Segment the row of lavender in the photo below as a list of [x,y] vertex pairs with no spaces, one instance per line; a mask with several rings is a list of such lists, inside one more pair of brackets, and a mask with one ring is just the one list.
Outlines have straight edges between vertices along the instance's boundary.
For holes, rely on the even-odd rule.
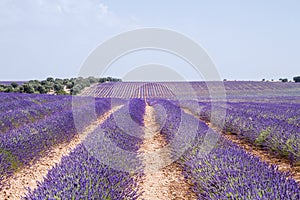
[[[84,114],[90,112],[91,106],[87,103],[87,98],[81,98],[78,106],[74,105],[72,106],[72,101],[71,97],[57,97],[46,95],[24,95],[16,94],[14,95],[5,96],[7,104],[15,105],[14,101],[18,101],[18,106],[16,106],[14,110],[6,110],[0,118],[4,122],[15,121],[11,126],[0,134],[0,181],[14,172],[22,166],[30,164],[30,162],[34,161],[49,150],[53,145],[69,141],[79,132],[83,130],[87,125],[91,123],[91,117]],[[98,116],[100,116],[110,108],[110,101],[107,99],[97,99],[94,106]],[[74,112],[78,113],[78,116],[81,116],[81,123],[75,125],[73,118]],[[10,113],[14,113],[16,115],[10,115]],[[26,106],[22,107],[25,103]]]
[[300,88],[298,83],[263,82],[247,81],[228,81],[224,82],[218,81],[203,81],[199,82],[120,82],[99,84],[89,88],[83,92],[83,95],[100,97],[103,98],[171,98],[169,99],[191,97],[192,94],[201,98],[210,98],[212,93],[216,96],[224,93],[228,96],[239,97],[254,97],[261,96],[278,97],[295,95],[293,96],[300,96]]
[[2,112],[11,110],[18,109],[17,106],[20,106],[20,104],[25,107],[36,104],[54,101],[58,100],[60,98],[66,97],[64,96],[57,96],[49,95],[48,98],[40,98],[40,96],[39,95],[29,94],[9,93],[0,93],[0,111]]
[[[211,130],[205,123],[198,121],[198,127],[196,136],[188,149],[178,162],[185,168],[183,172],[186,178],[190,180],[193,184],[193,191],[197,194],[199,199],[296,199],[300,199],[300,189],[298,184],[293,180],[289,178],[287,174],[279,172],[274,166],[270,166],[249,154],[239,147],[227,140],[217,133]],[[172,141],[182,129],[181,124],[183,119],[193,120],[193,116],[185,113],[176,105],[164,100],[156,100],[151,103],[152,105],[159,104],[165,108],[167,115],[166,121],[161,133],[165,136],[168,141],[172,143]],[[205,146],[203,142],[208,131],[216,138],[220,137],[217,143],[213,144],[211,151],[205,154],[205,150],[209,149],[207,145]],[[173,146],[172,152],[176,153],[179,147]],[[190,132],[190,127],[184,127],[186,133]]]
[[[45,102],[42,103],[28,100],[21,100],[17,101],[17,106],[14,101],[9,104],[14,106],[14,108],[1,112],[0,117],[0,132],[3,134],[10,131],[17,129],[21,127],[25,124],[33,123],[46,118],[46,117],[56,113],[57,111],[71,110],[70,99],[65,97],[61,98],[59,96],[55,101]],[[40,99],[47,99],[47,97],[43,97]],[[2,105],[5,106],[7,105]]]
[[288,158],[292,164],[298,164],[300,160],[300,126],[299,122],[300,116],[300,104],[296,103],[278,102],[269,103],[259,102],[261,103],[253,102],[249,102],[229,103],[221,105],[201,102],[198,105],[200,109],[195,109],[193,102],[187,102],[182,106],[188,108],[195,114],[199,116],[206,121],[211,121],[211,109],[214,105],[214,111],[218,113],[221,109],[226,111],[225,123],[224,126],[219,126],[220,129],[227,133],[236,134],[239,138],[248,140],[252,144],[271,151],[275,153]]
[[[134,119],[141,125],[143,122],[143,117],[145,110],[145,103],[143,100],[133,99],[113,114],[102,124],[91,133],[87,137],[84,142],[77,147],[69,156],[63,158],[61,163],[49,171],[43,182],[38,184],[38,188],[33,191],[30,190],[25,199],[137,199],[141,192],[137,187],[137,182],[141,176],[128,172],[131,170],[135,171],[139,169],[131,167],[141,167],[142,165],[138,158],[135,156],[122,155],[117,149],[123,149],[129,152],[137,152],[142,141],[140,138],[132,136],[137,132],[143,135],[143,131],[141,127],[132,129],[132,124],[128,123],[130,118]],[[117,145],[115,146],[109,145],[109,141]],[[120,166],[120,162],[123,162],[124,166]],[[127,164],[132,165],[134,162],[134,166],[126,166]]]

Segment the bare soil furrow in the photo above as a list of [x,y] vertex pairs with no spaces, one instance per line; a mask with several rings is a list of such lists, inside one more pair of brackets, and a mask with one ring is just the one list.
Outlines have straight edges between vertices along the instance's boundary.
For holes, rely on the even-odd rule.
[[144,117],[145,129],[145,138],[143,143],[139,151],[144,165],[144,171],[145,175],[143,179],[139,184],[139,185],[144,192],[140,198],[146,200],[155,200],[192,199],[197,199],[195,194],[191,191],[191,187],[186,181],[182,174],[182,169],[180,165],[170,160],[170,154],[168,150],[164,151],[159,151],[167,145],[165,139],[159,130],[159,125],[156,123],[154,110],[153,107],[146,106],[145,119]]

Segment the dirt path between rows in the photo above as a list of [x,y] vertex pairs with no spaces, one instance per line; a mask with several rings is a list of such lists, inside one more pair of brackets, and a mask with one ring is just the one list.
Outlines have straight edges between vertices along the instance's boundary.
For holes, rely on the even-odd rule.
[[[215,131],[222,133],[223,137],[231,141],[252,155],[269,164],[270,165],[274,165],[278,166],[278,170],[282,172],[288,172],[290,173],[290,177],[293,178],[300,186],[300,166],[292,166],[289,161],[288,159],[280,157],[271,153],[267,150],[260,149],[260,148],[250,143],[245,140],[238,138],[237,135],[226,133],[225,133],[214,126],[209,122],[208,122],[201,120],[204,122],[212,129]],[[183,111],[188,114],[192,115],[200,120],[198,116],[192,113],[189,109],[185,108],[182,108]]]
[[114,112],[123,106],[116,106],[102,115],[98,120],[92,123],[87,127],[85,129],[82,133],[75,136],[70,142],[57,145],[50,150],[48,154],[42,157],[36,161],[31,165],[26,167],[26,166],[3,182],[5,182],[4,189],[0,191],[0,199],[2,200],[11,199],[16,200],[14,199],[19,199],[26,194],[27,190],[25,189],[29,187],[33,190],[37,187],[37,181],[41,182],[51,168],[55,166],[55,164],[60,163],[63,156],[69,155],[76,147],[79,144],[86,138],[86,136],[94,130],[101,124]]
[[182,170],[180,166],[170,160],[170,152],[165,147],[163,152],[161,149],[167,145],[165,139],[160,133],[160,126],[156,122],[155,117],[154,108],[150,106],[146,106],[144,121],[145,127],[145,138],[143,143],[140,148],[139,152],[143,161],[145,175],[139,185],[143,192],[139,199],[150,200],[155,200],[192,199],[197,199],[195,194],[190,189],[191,186],[187,183],[182,174]]

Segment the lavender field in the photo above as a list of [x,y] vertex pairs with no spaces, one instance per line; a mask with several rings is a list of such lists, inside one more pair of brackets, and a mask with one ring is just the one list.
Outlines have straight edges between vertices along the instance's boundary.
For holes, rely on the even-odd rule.
[[293,83],[236,81],[227,82],[125,82],[105,83],[94,85],[75,96],[36,94],[0,93],[0,199],[155,199],[281,199],[300,200],[300,84]]

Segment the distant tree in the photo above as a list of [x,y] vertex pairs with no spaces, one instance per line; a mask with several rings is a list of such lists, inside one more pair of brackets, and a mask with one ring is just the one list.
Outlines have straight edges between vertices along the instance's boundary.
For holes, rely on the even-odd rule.
[[74,82],[71,81],[66,84],[67,89],[71,89],[74,85]]
[[39,85],[36,90],[41,94],[46,94],[47,92],[47,91],[44,86],[40,85]]
[[64,79],[63,80],[63,84],[66,85],[70,82],[70,80],[66,78]]
[[265,78],[264,79],[263,77],[262,82],[265,82]]
[[45,80],[49,82],[54,82],[54,79],[51,77],[49,77]]
[[50,90],[54,90],[53,86],[51,85],[46,85],[44,86],[47,91],[49,92]]
[[5,92],[14,92],[14,88],[10,85],[6,87],[4,91]]
[[100,78],[99,81],[101,83],[106,82],[108,80],[105,78]]
[[91,76],[89,77],[88,78],[88,79],[91,85],[92,84],[98,82],[97,78],[96,78],[92,76]]
[[34,93],[35,92],[33,87],[29,84],[23,84],[24,92],[27,93]]
[[226,80],[228,79],[223,79],[224,82],[228,81]]
[[280,78],[279,80],[282,82],[288,82],[288,79],[286,78]]
[[40,82],[32,82],[28,84],[33,87],[36,92],[37,90],[37,88],[41,85]]
[[43,85],[47,85],[49,82],[46,80],[44,80],[40,82],[42,86]]
[[116,78],[112,78],[111,81],[116,82],[121,82],[123,80]]
[[63,85],[59,83],[55,83],[53,88],[55,88],[53,89],[57,92],[63,90],[64,86]]
[[82,82],[82,88],[87,87],[89,87],[91,84],[89,80],[90,79],[84,79]]
[[18,85],[16,82],[12,82],[11,85],[14,89],[15,88],[19,86]]
[[63,79],[57,78],[56,77],[55,82],[62,82],[63,84]]
[[72,95],[76,95],[77,94],[81,91],[81,87],[78,85],[77,85],[73,87],[70,92],[71,92]]
[[24,93],[24,87],[25,86],[21,85],[17,88],[17,91],[16,92]]
[[80,81],[79,82],[83,80],[85,78],[81,77],[76,78],[76,81]]
[[40,83],[40,81],[38,80],[29,80],[28,83]]
[[87,79],[77,79],[74,86],[77,86],[81,88],[82,89],[86,87],[89,87],[90,85],[90,81]]
[[296,82],[300,82],[300,76],[295,76],[297,77],[293,77],[293,80]]

